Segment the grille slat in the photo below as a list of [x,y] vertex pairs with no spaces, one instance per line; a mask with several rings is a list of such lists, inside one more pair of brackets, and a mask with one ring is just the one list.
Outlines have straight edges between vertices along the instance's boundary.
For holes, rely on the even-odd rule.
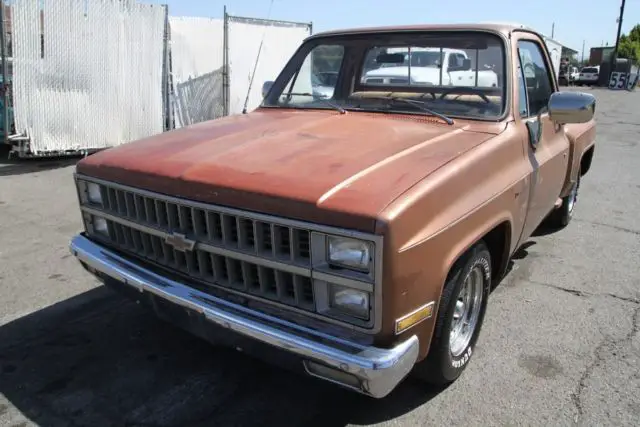
[[129,192],[124,192],[125,204],[126,212],[128,217],[132,219],[137,219],[137,213],[135,207],[135,202],[133,194]]
[[149,198],[145,198],[144,201],[145,205],[145,209],[147,213],[147,219],[148,223],[154,226],[158,226],[159,225],[157,212],[156,204],[154,200]]
[[[270,222],[191,205],[187,202],[168,201],[162,198],[101,185],[105,209],[107,213],[168,233],[178,233],[198,242],[295,266],[311,268],[310,231]],[[208,252],[196,246],[191,250],[177,249],[165,242],[163,237],[110,220],[108,224],[110,240],[124,251],[128,251],[202,281],[304,309],[314,310],[314,299],[312,283],[310,278],[279,269],[268,267],[234,257],[232,253],[224,256]]]
[[109,191],[106,187],[102,186],[100,186],[100,190],[101,196],[102,199],[106,209],[111,210],[113,209],[111,205],[111,201],[109,199]]
[[180,231],[180,224],[179,215],[178,211],[177,206],[171,203],[165,203],[166,214],[168,221],[168,226],[170,231]]
[[126,206],[126,202],[124,194],[124,191],[116,190],[116,202],[118,209],[118,213],[123,216],[127,215]]
[[248,219],[242,218],[238,218],[239,245],[242,250],[252,253],[256,253],[255,238],[255,226],[254,221]]
[[192,212],[194,233],[196,238],[200,239],[207,240],[208,236],[208,226],[206,218],[206,212],[201,209],[193,208]]
[[212,212],[207,212],[207,226],[209,241],[216,243],[221,243],[223,239],[221,218],[220,214]]
[[136,221],[143,223],[149,223],[146,210],[146,206],[144,202],[144,198],[136,194],[134,197],[134,203],[136,214]]

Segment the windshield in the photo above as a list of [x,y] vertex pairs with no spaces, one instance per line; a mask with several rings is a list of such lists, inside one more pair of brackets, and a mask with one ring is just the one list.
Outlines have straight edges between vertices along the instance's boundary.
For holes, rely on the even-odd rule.
[[[497,119],[504,113],[506,98],[504,79],[505,71],[505,50],[502,38],[489,33],[471,32],[417,33],[389,33],[336,36],[309,40],[299,49],[280,76],[263,102],[262,107],[310,109],[339,109],[358,111],[376,111],[427,114],[431,111],[453,117]],[[420,102],[385,102],[386,98],[403,98]]]
[[589,67],[584,67],[581,72],[584,73],[598,73],[598,69],[597,68]]

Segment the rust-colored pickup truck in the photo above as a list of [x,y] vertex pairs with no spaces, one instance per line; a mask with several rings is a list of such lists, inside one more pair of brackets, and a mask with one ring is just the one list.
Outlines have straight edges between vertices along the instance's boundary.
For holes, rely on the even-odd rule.
[[580,180],[590,169],[595,146],[595,97],[585,93],[560,92],[544,40],[536,31],[517,26],[487,24],[370,28],[320,33],[307,38],[273,82],[264,82],[264,102],[253,112],[201,123],[96,153],[78,162],[75,178],[85,230],[71,240],[70,249],[85,268],[106,284],[150,305],[158,315],[210,341],[223,343],[377,398],[388,395],[409,373],[436,385],[454,381],[468,365],[480,332],[491,289],[505,274],[510,256],[544,222],[558,230],[571,220]]

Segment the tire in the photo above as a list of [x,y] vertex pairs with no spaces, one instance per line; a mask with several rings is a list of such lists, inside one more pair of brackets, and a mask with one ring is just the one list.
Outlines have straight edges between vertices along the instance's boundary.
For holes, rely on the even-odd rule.
[[[428,355],[414,367],[414,376],[427,383],[438,386],[444,386],[455,381],[462,373],[472,358],[473,350],[478,339],[485,315],[491,284],[492,273],[491,268],[491,257],[488,249],[484,242],[480,242],[470,249],[453,267],[444,286],[440,301],[433,337]],[[468,279],[475,281],[480,301],[474,305],[467,302],[471,316],[475,321],[469,333],[460,335],[464,338],[451,342],[455,318],[460,314],[461,306],[458,301]],[[470,294],[474,295],[474,285],[471,285]],[[466,318],[465,306],[462,318]]]
[[581,172],[579,169],[577,179],[571,189],[570,193],[562,199],[562,205],[551,212],[546,223],[553,228],[564,228],[569,224],[572,218],[578,198],[578,192],[580,184]]

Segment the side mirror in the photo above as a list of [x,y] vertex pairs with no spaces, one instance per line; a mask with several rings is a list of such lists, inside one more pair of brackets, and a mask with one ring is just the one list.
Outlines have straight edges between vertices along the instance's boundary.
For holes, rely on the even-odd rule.
[[270,90],[274,83],[273,81],[267,81],[263,83],[262,90],[262,96],[264,99]]
[[550,119],[557,124],[580,123],[584,123],[590,121],[593,117],[595,112],[596,98],[591,94],[580,92],[570,92],[556,92],[551,95],[548,104],[548,110]]
[[469,59],[464,59],[463,61],[462,70],[465,71],[471,70],[471,60]]

